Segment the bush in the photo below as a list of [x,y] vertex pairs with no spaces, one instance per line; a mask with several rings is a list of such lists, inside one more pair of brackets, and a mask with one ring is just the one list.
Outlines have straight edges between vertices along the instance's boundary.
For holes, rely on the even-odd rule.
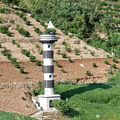
[[65,58],[67,57],[66,53],[61,53],[62,57]]
[[79,50],[75,48],[74,50],[74,54],[77,55],[79,55]]
[[115,58],[113,58],[112,61],[116,63],[119,63],[117,59]]
[[0,32],[9,36],[12,34],[10,33],[7,26],[3,25],[4,26],[0,26]]
[[86,74],[87,76],[91,76],[91,72],[88,70],[87,69]]
[[95,53],[96,52],[92,51],[90,53],[93,57]]
[[103,62],[108,65],[109,65],[109,62],[106,60]]
[[21,52],[25,55],[29,57],[30,56],[30,52],[28,50],[24,49],[22,49]]
[[31,62],[35,62],[36,58],[36,56],[31,55],[29,59],[30,59]]
[[96,63],[91,64],[94,66],[92,67],[97,67]]
[[13,38],[12,43],[12,44],[16,44],[16,42]]
[[19,48],[20,48],[20,44],[15,45]]
[[44,49],[40,50],[39,54],[43,54],[43,50]]
[[64,74],[65,71],[63,67],[61,70],[61,72],[63,72]]
[[20,73],[26,73],[24,71],[24,67],[20,67]]
[[57,67],[61,67],[61,66],[58,61],[55,61],[55,63]]
[[60,50],[57,50],[56,54],[60,55],[60,53],[61,55]]
[[110,65],[113,67],[111,68],[117,69],[117,68],[116,64]]
[[71,49],[69,45],[65,45],[65,49],[67,52],[71,52]]
[[10,23],[13,23],[14,25],[15,20],[12,20],[11,18]]
[[68,58],[68,60],[70,63],[73,62],[71,58]]
[[68,45],[68,44],[65,40],[64,42],[63,40],[62,45]]
[[36,96],[41,94],[41,90],[39,89],[33,89],[32,92],[32,96]]
[[31,22],[27,20],[26,23],[28,25],[30,25]]
[[38,66],[40,66],[41,65],[41,61],[39,60],[38,60],[34,63]]
[[54,100],[52,101],[52,105],[63,114],[65,114],[70,111],[70,106],[68,102],[64,100],[60,99],[61,100]]
[[29,37],[30,35],[30,33],[26,30],[22,28],[20,28],[19,27],[18,32],[25,37]]
[[18,62],[16,62],[12,64],[17,68],[20,68],[20,63]]

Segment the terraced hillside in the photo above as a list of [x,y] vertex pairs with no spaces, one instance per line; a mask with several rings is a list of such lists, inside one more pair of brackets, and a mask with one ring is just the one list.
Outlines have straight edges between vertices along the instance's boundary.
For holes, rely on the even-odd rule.
[[[1,103],[0,104],[0,109],[11,112],[15,112],[28,115],[36,111],[33,104],[30,100],[30,97],[27,91],[31,91],[31,87],[35,87],[38,81],[43,81],[42,62],[42,44],[38,43],[39,35],[45,32],[47,24],[47,20],[45,23],[43,20],[37,20],[37,18],[31,17],[31,14],[24,11],[16,6],[12,7],[8,7],[6,4],[0,3],[0,59],[0,92],[1,96],[0,99]],[[95,82],[97,83],[106,81],[109,77],[108,73],[113,73],[120,68],[119,59],[112,59],[110,54],[101,49],[97,47],[96,48],[86,44],[80,37],[75,35],[71,35],[71,30],[67,35],[64,30],[56,28],[56,36],[58,37],[58,41],[54,45],[54,57],[55,73],[54,77],[56,82],[62,79],[72,80],[76,83],[86,83]],[[98,34],[102,37],[106,37],[106,34],[102,33]],[[87,74],[88,71],[92,74]],[[54,19],[52,23],[55,23]],[[23,100],[24,97],[27,100]],[[96,63],[96,67],[94,66]],[[11,101],[9,100],[11,97]]]

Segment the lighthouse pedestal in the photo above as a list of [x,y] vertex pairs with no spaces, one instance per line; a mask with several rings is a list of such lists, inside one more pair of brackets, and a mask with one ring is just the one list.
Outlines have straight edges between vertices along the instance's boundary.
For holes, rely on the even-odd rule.
[[40,110],[55,110],[55,108],[51,105],[53,104],[51,104],[53,100],[59,100],[60,99],[60,95],[56,94],[52,95],[41,95],[34,97],[32,97],[32,99],[34,103],[35,105],[36,103],[36,107]]

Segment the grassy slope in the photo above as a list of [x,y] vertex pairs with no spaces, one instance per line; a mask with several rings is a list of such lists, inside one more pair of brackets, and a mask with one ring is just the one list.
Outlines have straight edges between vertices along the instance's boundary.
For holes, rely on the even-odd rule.
[[0,111],[0,120],[37,120],[37,119],[26,116],[17,114],[15,113],[10,113],[2,111]]
[[99,120],[118,120],[120,117],[120,101],[119,103],[120,97],[120,71],[112,77],[107,83],[99,83],[85,84],[73,85],[69,84],[65,85],[64,84],[60,85],[56,85],[56,93],[59,93],[63,99],[69,98],[69,102],[73,111],[67,115],[69,116],[73,119],[78,120],[96,120],[96,114],[99,114],[100,116]]

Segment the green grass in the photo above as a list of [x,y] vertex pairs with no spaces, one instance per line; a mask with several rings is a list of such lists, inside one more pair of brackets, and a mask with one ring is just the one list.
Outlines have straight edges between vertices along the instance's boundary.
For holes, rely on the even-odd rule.
[[16,113],[12,113],[1,111],[0,112],[0,120],[37,120],[37,119],[26,116],[17,114]]
[[[55,89],[56,93],[60,94],[62,99],[64,99],[68,98],[69,103],[71,107],[72,111],[67,114],[67,116],[71,117],[72,120],[98,120],[96,119],[103,120],[119,120],[120,118],[120,70],[119,72],[113,75],[112,78],[109,79],[108,82],[104,83],[99,83],[81,84],[77,85],[73,84],[61,84],[57,85],[56,83]],[[100,114],[100,118],[96,118],[96,114]]]

